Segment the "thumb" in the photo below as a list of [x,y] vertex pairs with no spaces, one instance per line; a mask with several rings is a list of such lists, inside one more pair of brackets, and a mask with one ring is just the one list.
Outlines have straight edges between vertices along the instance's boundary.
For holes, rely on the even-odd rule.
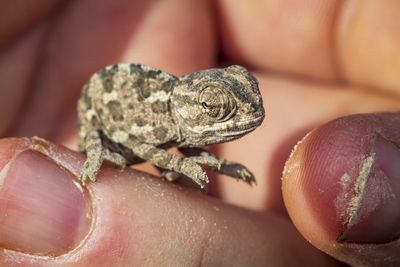
[[311,246],[301,237],[287,218],[279,215],[254,212],[229,205],[209,196],[163,181],[157,178],[128,168],[123,172],[105,163],[98,175],[99,183],[89,183],[84,189],[75,181],[83,162],[83,155],[37,138],[31,139],[0,139],[0,266],[201,266],[337,266],[341,264]]
[[356,266],[400,266],[400,207],[400,112],[391,113],[363,114],[348,116],[332,121],[313,131],[302,140],[296,147],[286,165],[283,177],[283,190],[284,200],[289,213],[297,228],[312,244],[336,258]]

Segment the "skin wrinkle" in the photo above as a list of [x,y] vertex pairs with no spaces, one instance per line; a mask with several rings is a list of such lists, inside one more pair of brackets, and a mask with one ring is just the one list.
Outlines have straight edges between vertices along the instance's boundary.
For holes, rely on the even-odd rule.
[[339,43],[338,32],[338,28],[337,26],[342,18],[343,14],[343,10],[345,10],[347,2],[348,1],[337,1],[337,4],[333,13],[331,26],[329,30],[330,34],[327,36],[331,36],[330,41],[326,42],[331,46],[331,59],[333,72],[336,73],[337,78],[338,82],[342,81],[344,77],[342,73],[343,71],[339,58],[339,51],[338,47]]

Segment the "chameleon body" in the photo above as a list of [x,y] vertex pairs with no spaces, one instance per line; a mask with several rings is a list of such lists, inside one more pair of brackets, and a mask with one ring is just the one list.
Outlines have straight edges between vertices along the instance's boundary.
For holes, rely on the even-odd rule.
[[[172,180],[181,175],[187,176],[203,188],[208,181],[204,168],[219,172],[235,178],[241,179],[250,184],[256,180],[248,169],[240,164],[227,161],[208,152],[200,147],[234,140],[253,130],[262,123],[265,115],[257,80],[243,67],[236,65],[225,68],[214,68],[178,77],[145,65],[124,63],[109,66],[95,73],[84,86],[78,104],[79,150],[86,153],[87,157],[81,172],[80,179],[84,184],[89,179],[96,182],[98,172],[104,160],[110,161],[122,167],[144,161],[148,161],[155,165],[168,180]],[[182,156],[169,153],[166,149],[177,146]]]

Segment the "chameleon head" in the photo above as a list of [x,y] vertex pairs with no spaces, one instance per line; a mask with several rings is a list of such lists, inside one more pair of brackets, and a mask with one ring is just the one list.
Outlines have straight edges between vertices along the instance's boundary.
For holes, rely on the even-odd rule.
[[184,140],[182,145],[189,144],[192,146],[200,146],[219,143],[229,141],[238,138],[251,131],[261,124],[264,118],[264,111],[261,94],[258,88],[258,81],[244,68],[238,65],[234,65],[229,67],[221,69],[211,69],[183,76],[179,80],[172,94],[172,111],[174,116],[178,121],[181,133]]

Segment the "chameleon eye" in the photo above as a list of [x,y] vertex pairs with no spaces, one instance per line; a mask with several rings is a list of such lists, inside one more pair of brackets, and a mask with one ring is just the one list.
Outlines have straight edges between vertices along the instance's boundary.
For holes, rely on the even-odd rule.
[[201,91],[199,95],[199,102],[202,108],[203,112],[207,114],[210,118],[214,120],[223,121],[229,119],[233,114],[236,110],[236,103],[231,94],[228,93],[222,89],[218,87],[214,87],[208,86]]
[[209,105],[207,102],[203,102],[201,103],[203,108],[206,109],[210,106]]

